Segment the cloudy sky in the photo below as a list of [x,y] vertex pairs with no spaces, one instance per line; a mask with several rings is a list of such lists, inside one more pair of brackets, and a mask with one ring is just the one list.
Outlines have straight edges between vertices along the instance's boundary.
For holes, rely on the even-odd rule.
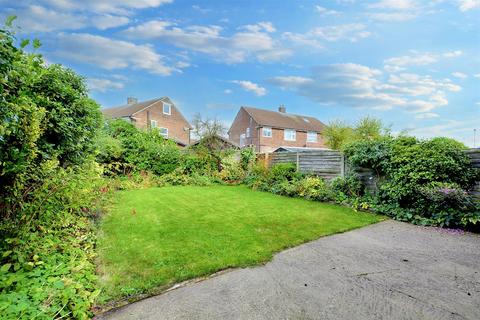
[[391,0],[369,1],[350,0],[312,1],[243,0],[235,1],[139,0],[49,0],[23,1],[0,0],[0,16],[17,15],[16,25],[21,27],[18,37],[37,37],[44,43],[40,51],[50,63],[62,63],[87,77],[92,96],[104,107],[124,104],[128,95],[143,100],[163,96],[170,96],[188,118],[198,112],[230,123],[241,105],[275,109],[283,103],[289,112],[312,115],[325,122],[338,118],[353,122],[366,115],[379,117],[395,131],[407,129],[412,134],[423,137],[439,135],[452,136],[472,146],[474,128],[480,129],[480,0]]

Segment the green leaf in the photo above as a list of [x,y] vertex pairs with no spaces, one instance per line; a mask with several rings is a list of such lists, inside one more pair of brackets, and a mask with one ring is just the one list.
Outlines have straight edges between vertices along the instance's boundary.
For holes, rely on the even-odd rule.
[[0,269],[2,272],[6,272],[10,269],[11,263],[6,263],[8,264],[4,264]]
[[11,27],[13,23],[13,21],[18,17],[15,15],[10,15],[12,16],[8,16],[5,22],[5,24],[7,27]]
[[9,250],[5,251],[2,255],[2,257],[6,257],[10,255],[12,252],[11,250]]
[[37,48],[41,47],[41,43],[39,39],[34,39],[33,42],[33,48],[35,49],[39,49]]
[[23,39],[20,44],[20,46],[22,49],[26,47],[30,42],[30,40],[28,39]]

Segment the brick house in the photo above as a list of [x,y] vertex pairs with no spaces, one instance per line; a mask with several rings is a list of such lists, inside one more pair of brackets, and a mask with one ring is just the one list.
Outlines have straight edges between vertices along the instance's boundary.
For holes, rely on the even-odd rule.
[[122,106],[103,109],[102,111],[106,117],[116,119],[123,119],[132,123],[138,128],[144,129],[153,128],[158,128],[163,136],[173,140],[180,146],[185,146],[190,144],[190,132],[192,128],[190,124],[171,100],[167,97],[158,98],[138,103],[137,99],[129,97],[127,100],[127,104]]
[[240,147],[251,145],[255,147],[256,151],[262,153],[271,152],[282,146],[309,148],[325,148],[324,142],[321,134],[325,126],[322,122],[313,117],[292,114],[286,113],[285,106],[280,106],[278,112],[269,110],[247,107],[242,106],[236,116],[228,132],[230,140],[240,145]]

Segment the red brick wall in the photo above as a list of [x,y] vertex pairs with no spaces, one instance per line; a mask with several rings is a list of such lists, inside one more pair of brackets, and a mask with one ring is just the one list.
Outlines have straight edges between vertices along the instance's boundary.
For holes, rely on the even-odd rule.
[[307,132],[301,131],[296,131],[296,141],[290,141],[284,140],[284,129],[272,128],[272,137],[263,137],[263,134],[261,133],[261,129],[259,129],[260,135],[260,143],[259,152],[271,152],[281,146],[302,147],[325,147],[324,143],[323,138],[321,134],[317,134],[317,142],[315,143],[307,142]]
[[186,144],[189,144],[189,131],[184,129],[185,128],[190,127],[190,125],[179,111],[174,104],[171,104],[171,115],[163,114],[163,102],[159,101],[150,107],[133,115],[133,122],[137,127],[145,129],[149,127],[149,120],[156,120],[158,128],[162,127],[168,129],[168,137],[173,138]]
[[246,130],[249,126],[250,130],[250,138],[245,138],[245,145],[258,145],[258,132],[257,125],[250,116],[244,109],[240,109],[229,131],[229,139],[240,145],[240,134],[246,134]]

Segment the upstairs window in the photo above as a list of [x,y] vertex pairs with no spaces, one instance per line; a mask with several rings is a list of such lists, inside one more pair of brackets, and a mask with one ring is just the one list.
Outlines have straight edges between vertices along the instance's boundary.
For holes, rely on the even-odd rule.
[[289,141],[296,141],[296,131],[293,129],[285,129],[284,132],[284,140]]
[[247,129],[246,127],[246,137],[249,138],[250,138],[251,134],[249,126]]
[[165,128],[161,127],[160,130],[160,134],[165,137],[168,137],[168,128]]
[[163,103],[163,114],[171,115],[171,105],[166,103]]
[[317,132],[312,131],[308,131],[310,132],[307,132],[307,142],[311,142],[313,143],[317,142]]
[[150,128],[154,129],[152,128],[157,128],[157,121],[155,120],[150,120]]
[[263,127],[262,130],[263,137],[272,137],[272,128],[268,127]]

